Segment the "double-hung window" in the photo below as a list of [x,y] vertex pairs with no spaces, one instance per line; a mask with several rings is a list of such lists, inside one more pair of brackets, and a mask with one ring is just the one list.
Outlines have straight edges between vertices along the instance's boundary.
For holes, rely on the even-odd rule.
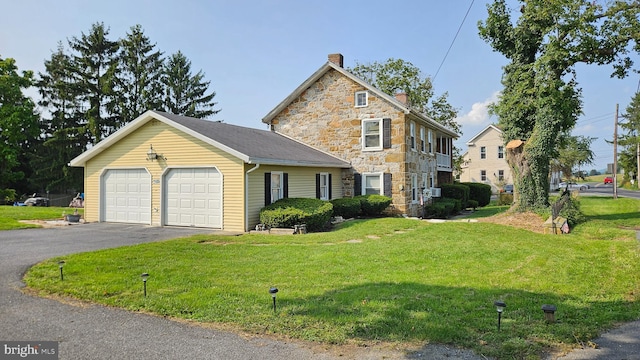
[[504,181],[504,170],[498,170],[498,180],[500,181]]
[[482,170],[480,171],[481,173],[481,181],[486,181],[487,179],[486,170]]
[[425,145],[425,128],[421,126],[420,129],[420,150],[423,154],[426,150]]
[[383,134],[382,129],[382,119],[363,119],[362,122],[362,144],[363,150],[382,150],[382,138]]
[[412,202],[417,204],[418,200],[418,175],[414,173],[415,174],[411,174],[411,190]]
[[416,150],[416,131],[415,124],[412,120],[410,123],[410,147],[412,150]]
[[364,107],[368,106],[368,92],[366,91],[359,91],[355,93],[355,107]]
[[271,201],[272,203],[278,200],[283,198],[283,173],[281,172],[271,172]]
[[428,151],[431,155],[433,152],[433,135],[432,130],[428,130]]
[[481,147],[480,148],[480,158],[482,159],[486,159],[486,148],[487,147],[483,146]]
[[502,146],[498,146],[498,157],[499,159],[503,159],[504,157],[504,147]]
[[330,200],[329,197],[329,174],[327,173],[320,173],[319,176],[319,191],[320,199],[323,200]]
[[362,177],[363,191],[363,195],[378,194],[382,194],[382,187],[383,183],[382,174],[376,173],[378,174],[363,174]]

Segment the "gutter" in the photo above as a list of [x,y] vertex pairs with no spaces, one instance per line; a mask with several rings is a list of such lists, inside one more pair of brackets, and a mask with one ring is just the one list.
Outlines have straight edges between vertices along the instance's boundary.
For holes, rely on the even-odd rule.
[[260,163],[256,163],[254,167],[248,170],[245,175],[245,207],[245,232],[249,231],[249,225],[248,227],[249,217],[248,197],[249,193],[249,174],[259,168],[261,164]]

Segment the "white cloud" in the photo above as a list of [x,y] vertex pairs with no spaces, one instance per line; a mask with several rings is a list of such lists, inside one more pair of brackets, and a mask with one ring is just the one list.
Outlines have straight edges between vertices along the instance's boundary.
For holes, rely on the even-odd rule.
[[456,118],[456,122],[462,126],[467,125],[474,126],[481,125],[488,122],[490,117],[489,112],[489,106],[493,103],[497,101],[500,94],[500,92],[494,92],[491,97],[487,99],[482,102],[477,102],[472,105],[470,111],[464,115],[460,116]]

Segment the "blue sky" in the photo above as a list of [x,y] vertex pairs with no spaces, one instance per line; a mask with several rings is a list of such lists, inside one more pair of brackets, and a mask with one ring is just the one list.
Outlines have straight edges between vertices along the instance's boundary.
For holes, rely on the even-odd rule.
[[[104,2],[65,0],[55,2],[28,0],[0,0],[3,13],[15,15],[3,17],[0,34],[0,56],[15,58],[20,70],[44,71],[43,63],[56,48],[58,42],[88,32],[94,22],[103,22],[109,27],[112,39],[123,37],[132,25],[140,24],[149,38],[167,55],[181,50],[191,61],[194,71],[202,70],[216,95],[215,99],[222,110],[214,119],[249,127],[264,128],[261,119],[325,62],[329,53],[343,53],[346,67],[393,58],[405,60],[420,68],[424,75],[433,77],[442,63],[434,82],[435,93],[449,92],[449,102],[459,110],[463,134],[455,144],[464,149],[467,141],[489,124],[498,121],[487,114],[487,106],[501,90],[500,80],[505,59],[477,36],[477,22],[486,18],[486,1],[475,0],[457,38],[444,62],[444,57],[473,0],[424,0],[395,2],[376,0],[361,1],[335,0],[313,1],[291,0],[216,0],[212,1],[118,0]],[[623,80],[609,78],[610,67],[582,66],[578,68],[578,80],[583,90],[584,114],[578,122],[573,134],[598,137],[592,148],[596,155],[596,163],[588,168],[602,169],[613,162],[613,146],[604,142],[613,138],[613,122],[616,102],[623,112],[639,85],[640,76],[635,74]]]

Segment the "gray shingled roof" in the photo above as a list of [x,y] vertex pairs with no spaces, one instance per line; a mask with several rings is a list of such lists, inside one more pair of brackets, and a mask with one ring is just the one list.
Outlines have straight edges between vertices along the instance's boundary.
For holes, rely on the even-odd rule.
[[205,137],[223,145],[239,153],[246,155],[251,163],[309,166],[331,166],[345,168],[351,167],[350,163],[274,132],[228,124],[220,122],[187,117],[159,111],[152,111]]

